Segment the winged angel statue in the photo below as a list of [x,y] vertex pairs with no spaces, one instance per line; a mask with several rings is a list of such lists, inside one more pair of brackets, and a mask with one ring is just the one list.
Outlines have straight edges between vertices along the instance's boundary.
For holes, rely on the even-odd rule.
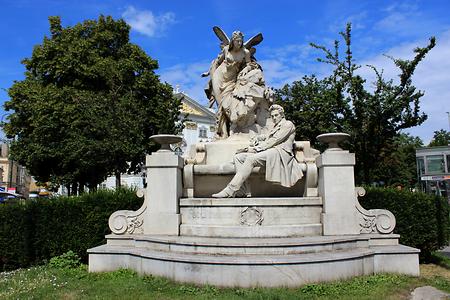
[[209,71],[202,74],[202,77],[210,76],[210,79],[205,89],[206,94],[209,100],[209,106],[212,107],[216,103],[218,108],[217,113],[217,128],[216,137],[223,139],[233,135],[252,133],[259,133],[261,128],[264,128],[269,118],[268,108],[272,101],[273,91],[266,87],[261,66],[256,61],[254,55],[256,51],[254,47],[262,41],[263,37],[261,33],[256,35],[244,43],[244,37],[242,32],[238,31],[234,31],[230,40],[223,30],[216,26],[212,28],[221,42],[221,51],[217,58],[212,61]]

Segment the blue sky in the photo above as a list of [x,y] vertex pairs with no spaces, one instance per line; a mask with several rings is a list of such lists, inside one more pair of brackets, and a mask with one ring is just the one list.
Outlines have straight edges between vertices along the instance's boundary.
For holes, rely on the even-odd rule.
[[[23,79],[24,68],[19,61],[30,56],[34,45],[41,43],[44,36],[49,35],[48,16],[61,15],[63,26],[70,26],[87,19],[96,19],[99,14],[110,15],[116,18],[124,18],[132,27],[131,40],[140,46],[153,58],[159,60],[161,78],[202,103],[207,103],[202,89],[207,80],[198,75],[207,70],[210,62],[219,52],[219,43],[211,28],[217,24],[229,35],[235,30],[240,29],[247,39],[261,31],[265,39],[257,48],[256,57],[264,69],[267,83],[276,88],[300,78],[306,74],[327,75],[330,69],[314,60],[322,54],[308,45],[312,42],[332,47],[333,42],[349,20],[353,25],[354,58],[363,66],[359,72],[371,80],[374,74],[364,65],[371,64],[383,69],[386,76],[396,79],[398,74],[392,62],[382,55],[387,54],[400,58],[413,58],[412,49],[418,46],[426,46],[429,36],[436,36],[437,44],[417,69],[413,83],[426,93],[421,102],[422,110],[428,114],[428,119],[422,126],[407,130],[411,134],[420,136],[427,144],[436,130],[443,129],[449,130],[449,121],[446,112],[450,110],[450,16],[450,1],[272,1],[181,1],[176,0],[158,1],[136,1],[114,0],[107,1],[17,0],[1,0],[0,21],[1,30],[0,37],[0,103],[8,99],[7,90],[14,81]],[[3,119],[5,113],[2,107],[0,113]]]

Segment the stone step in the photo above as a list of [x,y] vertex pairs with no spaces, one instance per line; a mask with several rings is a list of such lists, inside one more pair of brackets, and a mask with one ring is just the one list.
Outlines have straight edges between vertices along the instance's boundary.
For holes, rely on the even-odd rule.
[[180,236],[161,236],[155,235],[127,236],[107,235],[107,244],[113,246],[129,246],[159,251],[186,253],[221,255],[248,255],[252,254],[265,255],[283,255],[329,251],[360,248],[369,248],[369,238],[362,236],[350,236],[326,237],[322,236],[295,238],[214,238],[204,237]]
[[418,250],[413,248],[400,245],[392,246],[379,246],[312,253],[273,255],[235,255],[199,254],[182,253],[171,251],[158,251],[141,247],[123,246],[115,246],[106,244],[88,250],[89,256],[89,272],[96,272],[114,271],[123,268],[133,269],[140,274],[149,274],[166,277],[176,281],[232,287],[255,287],[259,286],[272,287],[293,287],[308,283],[320,281],[330,281],[360,275],[376,274],[382,272],[393,272],[418,276]]
[[254,237],[258,238],[271,237],[294,237],[317,236],[322,234],[322,224],[318,223],[314,224],[288,225],[261,226],[219,225],[188,224],[180,224],[180,235],[207,237],[232,237],[239,238]]

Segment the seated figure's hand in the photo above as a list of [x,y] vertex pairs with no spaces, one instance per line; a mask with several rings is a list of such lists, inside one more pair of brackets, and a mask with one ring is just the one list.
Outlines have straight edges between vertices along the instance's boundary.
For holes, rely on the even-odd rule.
[[254,149],[256,152],[260,152],[265,150],[264,147],[260,146],[262,145],[258,145],[254,147]]
[[256,136],[256,137],[258,141],[262,141],[266,140],[267,137],[264,135],[263,134]]
[[248,152],[251,153],[257,153],[258,151],[257,152],[256,147],[248,147]]

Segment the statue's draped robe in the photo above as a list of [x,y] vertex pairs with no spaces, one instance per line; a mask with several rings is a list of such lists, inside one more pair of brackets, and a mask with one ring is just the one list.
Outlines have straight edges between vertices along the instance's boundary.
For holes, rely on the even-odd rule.
[[265,175],[267,181],[279,183],[281,185],[285,187],[292,187],[297,181],[303,177],[303,173],[300,165],[297,161],[293,153],[293,148],[295,137],[295,125],[290,121],[283,119],[270,131],[265,140],[260,142],[259,146],[262,151],[266,152],[266,170]]

